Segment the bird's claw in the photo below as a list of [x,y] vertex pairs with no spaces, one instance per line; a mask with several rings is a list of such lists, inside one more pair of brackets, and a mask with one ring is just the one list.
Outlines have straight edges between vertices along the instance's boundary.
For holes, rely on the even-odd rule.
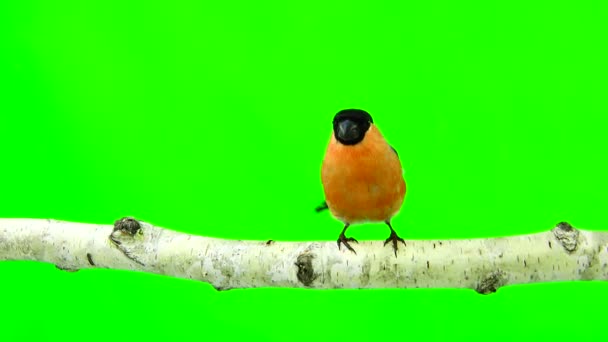
[[344,244],[345,247],[352,252],[356,254],[355,250],[352,248],[348,242],[353,242],[358,243],[358,242],[355,238],[349,237],[351,238],[347,238],[344,234],[341,234],[339,237],[338,241],[337,239],[338,248],[340,249],[341,244]]
[[389,238],[386,239],[384,243],[384,246],[386,246],[386,244],[392,241],[393,248],[395,255],[397,258],[398,242],[401,242],[406,246],[405,240],[399,237],[394,230],[391,230],[391,234],[390,234]]

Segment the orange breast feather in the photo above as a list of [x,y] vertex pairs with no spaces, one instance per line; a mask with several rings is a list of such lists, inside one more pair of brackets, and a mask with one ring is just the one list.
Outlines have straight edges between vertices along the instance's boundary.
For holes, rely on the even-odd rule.
[[398,212],[403,202],[406,190],[400,160],[373,124],[372,124],[361,142],[357,144],[348,146],[340,143],[332,135],[322,166],[322,180],[326,201],[332,214],[340,220],[346,223],[357,223],[371,221],[387,221]]

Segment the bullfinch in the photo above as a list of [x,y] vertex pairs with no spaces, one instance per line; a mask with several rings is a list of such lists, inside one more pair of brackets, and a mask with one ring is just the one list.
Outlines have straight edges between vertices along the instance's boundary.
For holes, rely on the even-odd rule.
[[333,216],[344,223],[344,227],[337,241],[339,249],[342,243],[349,250],[356,253],[349,242],[358,242],[354,238],[345,236],[346,229],[352,224],[370,222],[384,222],[390,229],[390,236],[385,240],[384,245],[391,242],[396,257],[399,240],[405,245],[405,241],[399,237],[389,221],[399,211],[405,196],[406,188],[401,164],[396,150],[389,145],[373,122],[371,115],[364,110],[356,109],[346,109],[337,113],[333,120],[333,131],[322,164],[321,177],[326,201],[315,210],[320,211],[327,207]]

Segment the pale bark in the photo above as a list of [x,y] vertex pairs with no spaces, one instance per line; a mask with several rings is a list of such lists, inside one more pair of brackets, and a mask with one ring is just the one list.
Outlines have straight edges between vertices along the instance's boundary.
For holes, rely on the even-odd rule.
[[87,268],[105,268],[140,271],[204,281],[219,289],[263,287],[350,288],[470,288],[482,293],[489,293],[504,285],[540,282],[590,280],[608,280],[608,232],[597,232],[573,229],[566,223],[561,223],[551,231],[527,235],[496,238],[456,240],[406,240],[407,246],[400,245],[396,258],[390,245],[384,246],[382,241],[366,241],[355,244],[356,254],[345,249],[339,250],[336,242],[309,242],[237,241],[189,235],[128,219],[118,220],[116,226],[77,223],[38,219],[0,219],[0,260],[30,260],[52,263],[65,270],[75,270]]

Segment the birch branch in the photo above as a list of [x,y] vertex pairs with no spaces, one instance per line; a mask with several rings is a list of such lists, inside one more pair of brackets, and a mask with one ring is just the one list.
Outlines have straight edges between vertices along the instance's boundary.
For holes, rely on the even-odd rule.
[[407,245],[400,248],[396,258],[391,248],[384,247],[382,241],[365,241],[356,245],[357,255],[345,249],[339,250],[335,242],[285,242],[239,241],[188,235],[126,218],[117,221],[114,226],[78,223],[38,219],[0,219],[0,260],[29,260],[52,263],[65,270],[104,268],[140,271],[208,282],[217,289],[264,287],[337,288],[469,288],[481,293],[490,293],[505,285],[539,282],[593,280],[608,280],[608,232],[597,232],[573,229],[568,223],[561,223],[548,232],[517,236],[481,239],[453,240],[406,240]]

